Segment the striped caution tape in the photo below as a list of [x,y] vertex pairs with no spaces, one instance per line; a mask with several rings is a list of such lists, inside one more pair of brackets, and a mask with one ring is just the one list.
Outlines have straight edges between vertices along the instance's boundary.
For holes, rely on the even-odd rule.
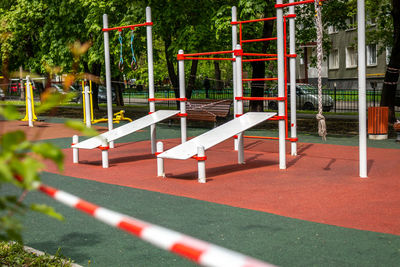
[[204,266],[254,267],[269,266],[275,266],[249,257],[239,253],[193,238],[171,230],[136,219],[132,217],[109,210],[86,201],[66,192],[41,184],[39,190],[56,200],[66,205],[84,212],[105,223],[123,230],[136,236],[156,246],[184,257]]

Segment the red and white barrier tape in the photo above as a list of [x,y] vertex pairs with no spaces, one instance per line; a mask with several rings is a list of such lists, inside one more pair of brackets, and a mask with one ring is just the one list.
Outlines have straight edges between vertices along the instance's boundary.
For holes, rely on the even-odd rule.
[[275,266],[249,257],[244,255],[185,235],[180,233],[130,217],[126,215],[115,212],[88,202],[66,192],[41,184],[39,190],[56,200],[64,204],[88,214],[105,223],[123,230],[136,236],[156,246],[184,257],[204,266],[254,267],[269,266]]

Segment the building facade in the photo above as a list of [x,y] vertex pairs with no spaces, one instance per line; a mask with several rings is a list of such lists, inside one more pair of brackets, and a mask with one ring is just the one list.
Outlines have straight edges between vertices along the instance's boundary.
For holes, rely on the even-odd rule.
[[[358,64],[357,41],[357,30],[355,21],[356,17],[348,18],[348,29],[338,31],[335,27],[328,27],[327,33],[331,42],[331,51],[324,51],[324,55],[325,59],[323,63],[322,74],[324,88],[334,88],[335,86],[340,89],[358,89]],[[383,47],[375,43],[367,43],[366,48],[366,56],[367,90],[382,89],[383,82],[387,64],[389,63],[390,52],[390,48]],[[316,84],[317,78],[317,70],[313,66],[312,61],[315,56],[315,43],[302,46],[303,53],[303,57],[299,57],[298,62],[298,80],[301,82],[307,82],[312,84]],[[374,27],[374,24],[370,21],[367,22],[368,27]]]

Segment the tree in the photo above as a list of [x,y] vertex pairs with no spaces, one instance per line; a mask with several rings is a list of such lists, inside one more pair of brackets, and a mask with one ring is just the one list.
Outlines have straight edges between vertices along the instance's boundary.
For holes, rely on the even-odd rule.
[[[382,43],[392,47],[389,63],[386,70],[382,92],[380,106],[385,106],[389,107],[389,122],[394,123],[396,120],[394,108],[395,104],[395,98],[400,69],[400,1],[392,0],[390,4],[389,1],[383,1],[374,4],[370,3],[371,7],[370,11],[376,14],[378,29],[372,32],[371,36],[377,37],[382,36],[377,40],[383,41]],[[376,4],[377,4],[381,7],[376,9]],[[390,9],[390,16],[388,16],[388,12]]]
[[[252,19],[273,17],[277,14],[274,5],[277,1],[271,0],[269,1],[252,1],[251,6],[248,1],[244,1],[240,2],[239,7],[243,7],[241,12],[243,16]],[[250,30],[244,31],[244,38],[248,39],[263,38],[271,38],[274,30],[275,21],[264,21],[261,29],[253,24],[252,28],[256,30]],[[271,52],[272,49],[277,47],[275,45],[271,45],[271,42],[254,43],[245,48],[246,52],[263,53]],[[266,61],[257,61],[255,62],[251,62],[252,72],[252,77],[253,79],[266,77]],[[264,97],[264,81],[252,81],[251,86],[251,97]],[[252,100],[250,103],[250,111],[262,112],[264,108],[263,105],[264,101],[256,101]]]

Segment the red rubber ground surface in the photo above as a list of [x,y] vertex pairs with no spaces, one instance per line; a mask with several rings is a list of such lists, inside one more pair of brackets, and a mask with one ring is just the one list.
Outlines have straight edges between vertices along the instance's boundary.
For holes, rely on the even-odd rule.
[[[28,127],[28,122],[20,121],[0,121],[0,133],[1,135],[5,132],[16,130],[21,130],[25,132],[27,140],[33,141],[38,140],[52,139],[56,138],[67,137],[72,138],[73,135],[81,135],[81,133],[75,130],[66,127],[63,123],[34,122],[34,127]],[[92,126],[99,131],[103,131],[107,129],[106,127]]]
[[[101,168],[101,152],[97,150],[80,150],[80,164],[72,164],[72,149],[65,149],[66,158],[64,175],[107,183],[154,191],[255,210],[316,222],[352,228],[400,235],[400,175],[398,171],[400,150],[372,148],[368,149],[368,179],[358,178],[358,147],[342,146],[337,145],[298,143],[298,156],[287,155],[287,170],[279,170],[278,159],[278,143],[274,141],[247,140],[245,142],[245,165],[237,165],[237,153],[232,150],[233,140],[229,140],[205,152],[208,158],[206,162],[207,184],[197,184],[197,162],[193,160],[165,160],[165,167],[167,178],[156,177],[156,160],[149,152],[150,146],[148,141],[125,144],[117,144],[115,149],[110,150],[110,169]],[[179,140],[164,140],[164,147],[168,149],[178,144]],[[49,167],[49,172],[56,172],[56,167]]]

